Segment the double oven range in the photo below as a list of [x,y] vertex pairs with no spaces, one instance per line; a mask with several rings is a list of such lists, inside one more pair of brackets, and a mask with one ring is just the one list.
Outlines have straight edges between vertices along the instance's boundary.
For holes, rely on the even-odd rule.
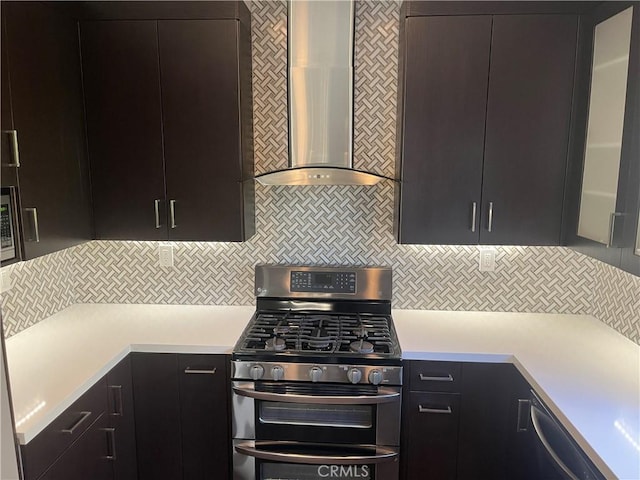
[[234,349],[232,357],[233,458],[234,480],[368,479],[390,480],[398,478],[402,372],[400,348],[391,318],[391,269],[385,268],[258,266],[256,270],[257,309]]

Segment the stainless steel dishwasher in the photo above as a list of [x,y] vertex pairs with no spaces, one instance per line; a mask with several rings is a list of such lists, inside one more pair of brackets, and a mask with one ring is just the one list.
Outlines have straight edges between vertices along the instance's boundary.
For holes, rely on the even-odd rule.
[[570,435],[566,431],[537,395],[532,390],[530,414],[533,434],[535,438],[535,443],[540,477],[549,480],[606,480]]

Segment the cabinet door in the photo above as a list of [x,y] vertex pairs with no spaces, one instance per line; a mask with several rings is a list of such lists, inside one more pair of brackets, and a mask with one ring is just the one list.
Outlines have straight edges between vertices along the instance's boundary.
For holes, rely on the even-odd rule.
[[461,393],[462,399],[461,410],[458,461],[458,479],[493,479],[520,478],[507,476],[507,444],[511,411],[512,364],[463,363],[462,374],[463,379]]
[[570,127],[577,30],[577,15],[506,15],[494,17],[493,23],[482,194],[482,228],[479,241],[484,244],[559,245],[560,238],[569,131]]
[[41,2],[2,2],[2,11],[6,28],[6,42],[14,128],[17,132],[20,158],[19,177],[25,258],[29,259],[63,249],[91,238],[91,226],[81,83],[76,22],[64,14],[64,10]]
[[403,124],[399,221],[399,243],[447,244],[474,244],[478,242],[487,89],[491,32],[491,16],[442,16],[409,18],[405,22],[404,73]]
[[229,465],[231,460],[230,447],[229,408],[229,384],[226,372],[229,357],[222,355],[178,355],[180,383],[183,480],[203,480],[217,478],[229,478]]
[[88,21],[81,23],[81,41],[89,155],[91,166],[93,205],[96,239],[122,239],[153,240],[166,239],[165,200],[159,63],[156,21]]
[[0,107],[0,122],[1,136],[0,141],[1,149],[0,153],[1,169],[0,179],[2,187],[9,186],[18,186],[17,179],[17,172],[15,152],[11,142],[14,129],[11,106],[11,93],[8,66],[7,47],[5,22],[3,18],[1,25],[0,58],[1,63],[0,72],[1,77],[0,80],[1,96]]
[[161,354],[131,353],[135,409],[138,480],[182,480],[181,428],[180,423],[180,405],[177,354]]
[[577,79],[576,84],[575,131],[573,135],[568,187],[568,205],[566,211],[566,243],[580,252],[636,274],[640,274],[640,257],[633,255],[633,248],[640,193],[640,143],[637,132],[640,127],[640,72],[640,7],[637,2],[602,2],[581,18]]
[[162,98],[167,194],[169,205],[169,238],[173,240],[230,241],[243,241],[243,214],[242,169],[239,68],[239,22],[235,20],[170,20],[158,22],[162,87]]
[[115,480],[137,480],[136,447],[132,377],[130,356],[127,356],[107,374],[108,408],[109,427],[114,429],[113,433],[115,445],[116,455],[113,461]]
[[403,408],[403,424],[405,431],[405,445],[403,446],[405,462],[404,468],[406,480],[447,480],[456,478],[456,466],[457,462],[460,395],[453,393],[434,393],[410,392]]
[[103,413],[94,423],[38,480],[113,480],[113,465],[108,457],[113,455],[113,451],[109,450],[110,443],[107,429],[107,415]]
[[625,114],[624,136],[621,163],[621,167],[624,168],[626,184],[624,188],[626,192],[622,238],[620,243],[622,247],[621,264],[622,269],[636,275],[640,276],[640,133],[640,80],[640,4],[636,1],[633,9],[632,32],[632,40],[629,57],[629,77],[627,93],[627,104]]

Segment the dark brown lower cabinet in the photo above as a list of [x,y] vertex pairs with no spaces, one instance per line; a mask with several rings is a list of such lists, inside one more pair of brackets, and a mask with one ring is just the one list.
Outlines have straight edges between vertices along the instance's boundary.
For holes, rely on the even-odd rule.
[[229,406],[229,390],[227,370],[228,358],[223,355],[188,355],[145,353],[132,353],[132,366],[136,424],[136,438],[138,458],[138,480],[188,480],[220,478],[228,478],[230,461]]
[[228,362],[226,355],[178,355],[178,370],[181,407],[180,413],[182,440],[183,480],[200,480],[216,478],[224,479],[229,478],[231,453],[230,449],[229,404],[229,383],[226,371]]
[[108,429],[108,415],[104,412],[78,439],[38,480],[113,480],[113,466],[111,459],[115,452],[112,448],[111,437],[112,432]]
[[405,363],[405,388],[402,418],[401,472],[405,480],[491,480],[500,479],[539,480],[536,450],[531,444],[532,437],[528,429],[528,402],[531,388],[512,364],[411,361]]
[[137,480],[137,471],[133,391],[131,371],[131,358],[127,356],[107,374],[108,410],[108,427],[114,430],[110,433],[113,437],[113,447],[116,452],[113,460],[114,480]]
[[497,479],[518,478],[508,475],[507,452],[508,441],[511,431],[515,431],[515,416],[510,407],[513,401],[511,392],[513,379],[511,374],[515,368],[510,364],[486,363],[463,363],[461,393],[462,399],[458,453],[458,479]]
[[[103,429],[108,427],[106,411],[107,407],[106,381],[104,377],[93,386],[46,427],[34,438],[26,444],[21,446],[21,457],[24,480],[50,479],[79,480],[91,479],[102,480],[104,476],[79,475],[83,472],[94,471],[101,472],[110,448],[109,433]],[[78,475],[61,475],[65,472],[74,472],[73,468],[78,468]],[[66,465],[72,463],[77,463],[75,459],[82,457],[81,466]],[[52,469],[52,476],[42,477],[47,472]],[[106,463],[112,472],[111,461],[107,459]],[[91,430],[96,432],[88,434]]]

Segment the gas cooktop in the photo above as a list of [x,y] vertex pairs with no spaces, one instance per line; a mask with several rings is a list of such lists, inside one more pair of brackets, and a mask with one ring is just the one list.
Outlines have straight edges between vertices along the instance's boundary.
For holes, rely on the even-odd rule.
[[234,348],[233,355],[234,360],[340,363],[366,361],[376,364],[399,364],[401,352],[391,317],[391,269],[378,267],[312,267],[290,266],[256,266],[257,310]]
[[295,355],[352,354],[361,354],[381,357],[395,357],[399,355],[399,346],[392,325],[391,316],[362,313],[350,314],[314,312],[289,312],[257,312],[237,344],[236,353],[283,353]]

